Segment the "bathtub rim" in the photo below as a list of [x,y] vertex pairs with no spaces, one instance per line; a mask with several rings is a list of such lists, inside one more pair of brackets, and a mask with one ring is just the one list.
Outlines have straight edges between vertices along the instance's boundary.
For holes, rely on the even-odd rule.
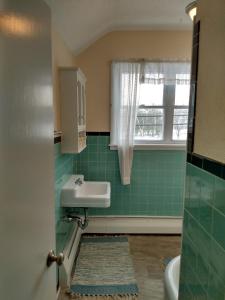
[[[180,266],[180,255],[178,255],[170,261],[166,268],[164,276],[164,281],[165,291],[168,298],[168,300],[176,300],[178,299],[179,289],[179,284]],[[175,272],[178,272],[177,277],[178,275],[178,283],[177,285]],[[178,270],[176,269],[179,268]]]

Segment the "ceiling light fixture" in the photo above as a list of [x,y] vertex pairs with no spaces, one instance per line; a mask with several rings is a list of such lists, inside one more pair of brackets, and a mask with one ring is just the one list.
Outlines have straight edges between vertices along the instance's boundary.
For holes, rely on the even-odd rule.
[[185,10],[187,14],[188,14],[192,21],[193,21],[197,13],[197,1],[194,1],[192,2],[188,5],[186,6]]

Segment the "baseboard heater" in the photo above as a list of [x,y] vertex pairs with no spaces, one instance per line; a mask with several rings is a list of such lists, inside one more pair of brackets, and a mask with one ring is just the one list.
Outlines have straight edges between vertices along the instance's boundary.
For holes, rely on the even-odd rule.
[[64,254],[64,260],[63,264],[59,268],[59,285],[61,289],[66,289],[70,287],[71,274],[73,266],[76,256],[78,252],[81,236],[83,232],[83,231],[78,225],[78,221],[74,221],[74,228],[69,240],[68,240],[63,252]]

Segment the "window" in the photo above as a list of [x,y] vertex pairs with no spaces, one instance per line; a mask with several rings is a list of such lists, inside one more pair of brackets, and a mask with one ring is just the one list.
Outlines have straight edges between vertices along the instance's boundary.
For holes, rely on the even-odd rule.
[[145,80],[140,85],[140,94],[139,105],[137,113],[135,133],[135,144],[183,144],[186,142],[187,134],[188,112],[190,81],[190,73],[186,74],[182,73],[178,74],[174,74],[176,80],[166,80],[165,74],[145,74]]
[[118,146],[121,141],[124,143],[128,140],[137,145],[171,145],[178,144],[183,145],[186,143],[187,135],[188,111],[190,83],[190,63],[176,62],[137,62],[131,63],[127,62],[114,62],[112,66],[112,105],[111,128],[111,145]]
[[[164,137],[164,121],[165,117],[164,112],[164,102],[163,98],[164,94],[164,85],[160,82],[156,84],[151,82],[149,83],[142,83],[140,86],[140,95],[139,106],[136,121],[135,140],[140,142],[153,141],[162,141]],[[152,78],[163,78],[163,74],[151,74]]]
[[175,99],[173,117],[173,131],[172,140],[177,141],[185,141],[187,138],[188,115],[189,96],[190,94],[190,74],[177,74],[176,77],[175,95]]

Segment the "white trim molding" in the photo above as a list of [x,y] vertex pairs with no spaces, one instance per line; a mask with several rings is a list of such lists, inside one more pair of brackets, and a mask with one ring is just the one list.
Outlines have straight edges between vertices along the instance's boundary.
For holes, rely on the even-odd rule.
[[[166,150],[164,151],[171,150],[175,150],[186,151],[186,144],[182,144],[176,143],[178,144],[135,144],[134,146],[134,150]],[[109,145],[110,150],[116,150],[119,148],[115,145]]]
[[58,290],[57,291],[56,299],[59,300],[60,300],[61,287],[59,286]]
[[91,216],[89,219],[89,224],[85,232],[85,233],[108,234],[169,234],[182,234],[182,227],[183,217],[160,217],[138,216]]

